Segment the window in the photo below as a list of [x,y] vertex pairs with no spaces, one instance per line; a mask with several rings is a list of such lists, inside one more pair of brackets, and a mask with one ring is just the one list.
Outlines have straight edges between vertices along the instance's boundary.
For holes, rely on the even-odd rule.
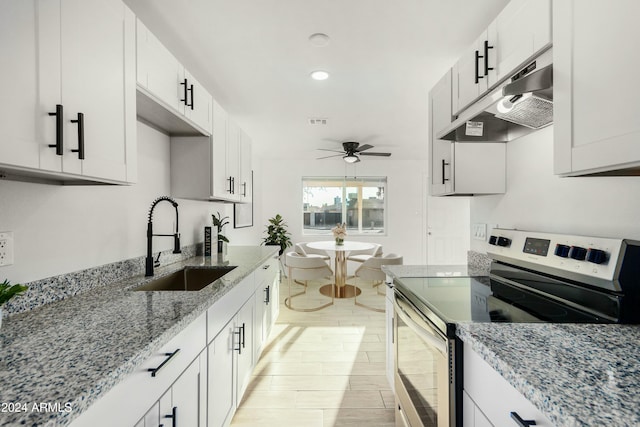
[[303,235],[328,235],[336,224],[345,222],[347,226],[347,233],[352,235],[367,234],[385,234],[386,200],[386,177],[337,178],[333,177],[303,177]]

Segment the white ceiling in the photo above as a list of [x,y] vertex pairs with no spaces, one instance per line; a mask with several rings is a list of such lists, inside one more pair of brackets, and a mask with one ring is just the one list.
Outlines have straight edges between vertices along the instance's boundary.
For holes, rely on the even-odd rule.
[[[124,0],[150,29],[185,65],[253,139],[253,150],[258,156],[277,158],[286,157],[313,158],[325,155],[315,148],[338,149],[340,144],[332,141],[356,140],[377,146],[372,151],[390,151],[395,159],[407,159],[426,156],[427,132],[427,93],[466,46],[473,42],[509,0],[331,0],[319,1],[297,0]],[[327,47],[315,47],[307,40],[310,35],[319,32],[326,33],[331,39]],[[329,80],[317,82],[308,76],[315,69],[324,69],[331,73]],[[315,127],[308,124],[309,117],[327,117],[328,125]],[[339,157],[324,162],[341,161]]]

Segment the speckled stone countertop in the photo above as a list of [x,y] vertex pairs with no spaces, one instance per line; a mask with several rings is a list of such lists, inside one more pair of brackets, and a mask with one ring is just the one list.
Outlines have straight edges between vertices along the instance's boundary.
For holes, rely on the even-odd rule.
[[469,323],[458,325],[457,334],[464,341],[470,343],[474,350],[557,426],[640,426],[640,325],[591,325],[559,324]]
[[[69,423],[163,345],[176,335],[243,279],[277,252],[273,247],[249,247],[229,246],[225,259],[197,257],[156,269],[156,278],[176,271],[186,266],[238,266],[234,270],[198,292],[143,292],[130,290],[153,279],[139,275],[25,312],[14,315],[4,320],[0,332],[0,425],[63,426]],[[7,403],[27,403],[30,409],[32,404],[40,402],[70,404],[71,412],[10,412]]]

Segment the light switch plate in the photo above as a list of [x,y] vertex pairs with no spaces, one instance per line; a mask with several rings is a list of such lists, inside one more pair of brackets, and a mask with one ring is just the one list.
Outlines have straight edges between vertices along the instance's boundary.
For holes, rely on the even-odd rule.
[[476,240],[480,240],[485,241],[487,237],[487,225],[483,223],[473,223],[472,226],[471,230],[472,234],[472,238]]
[[13,232],[0,232],[0,266],[12,265],[14,261],[14,247]]

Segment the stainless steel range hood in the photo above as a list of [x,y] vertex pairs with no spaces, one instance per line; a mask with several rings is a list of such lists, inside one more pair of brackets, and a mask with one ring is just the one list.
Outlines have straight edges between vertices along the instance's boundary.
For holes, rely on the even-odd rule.
[[553,122],[553,71],[551,63],[551,50],[548,50],[517,73],[463,111],[451,124],[437,135],[438,139],[457,141],[481,141],[506,142],[547,126]]

